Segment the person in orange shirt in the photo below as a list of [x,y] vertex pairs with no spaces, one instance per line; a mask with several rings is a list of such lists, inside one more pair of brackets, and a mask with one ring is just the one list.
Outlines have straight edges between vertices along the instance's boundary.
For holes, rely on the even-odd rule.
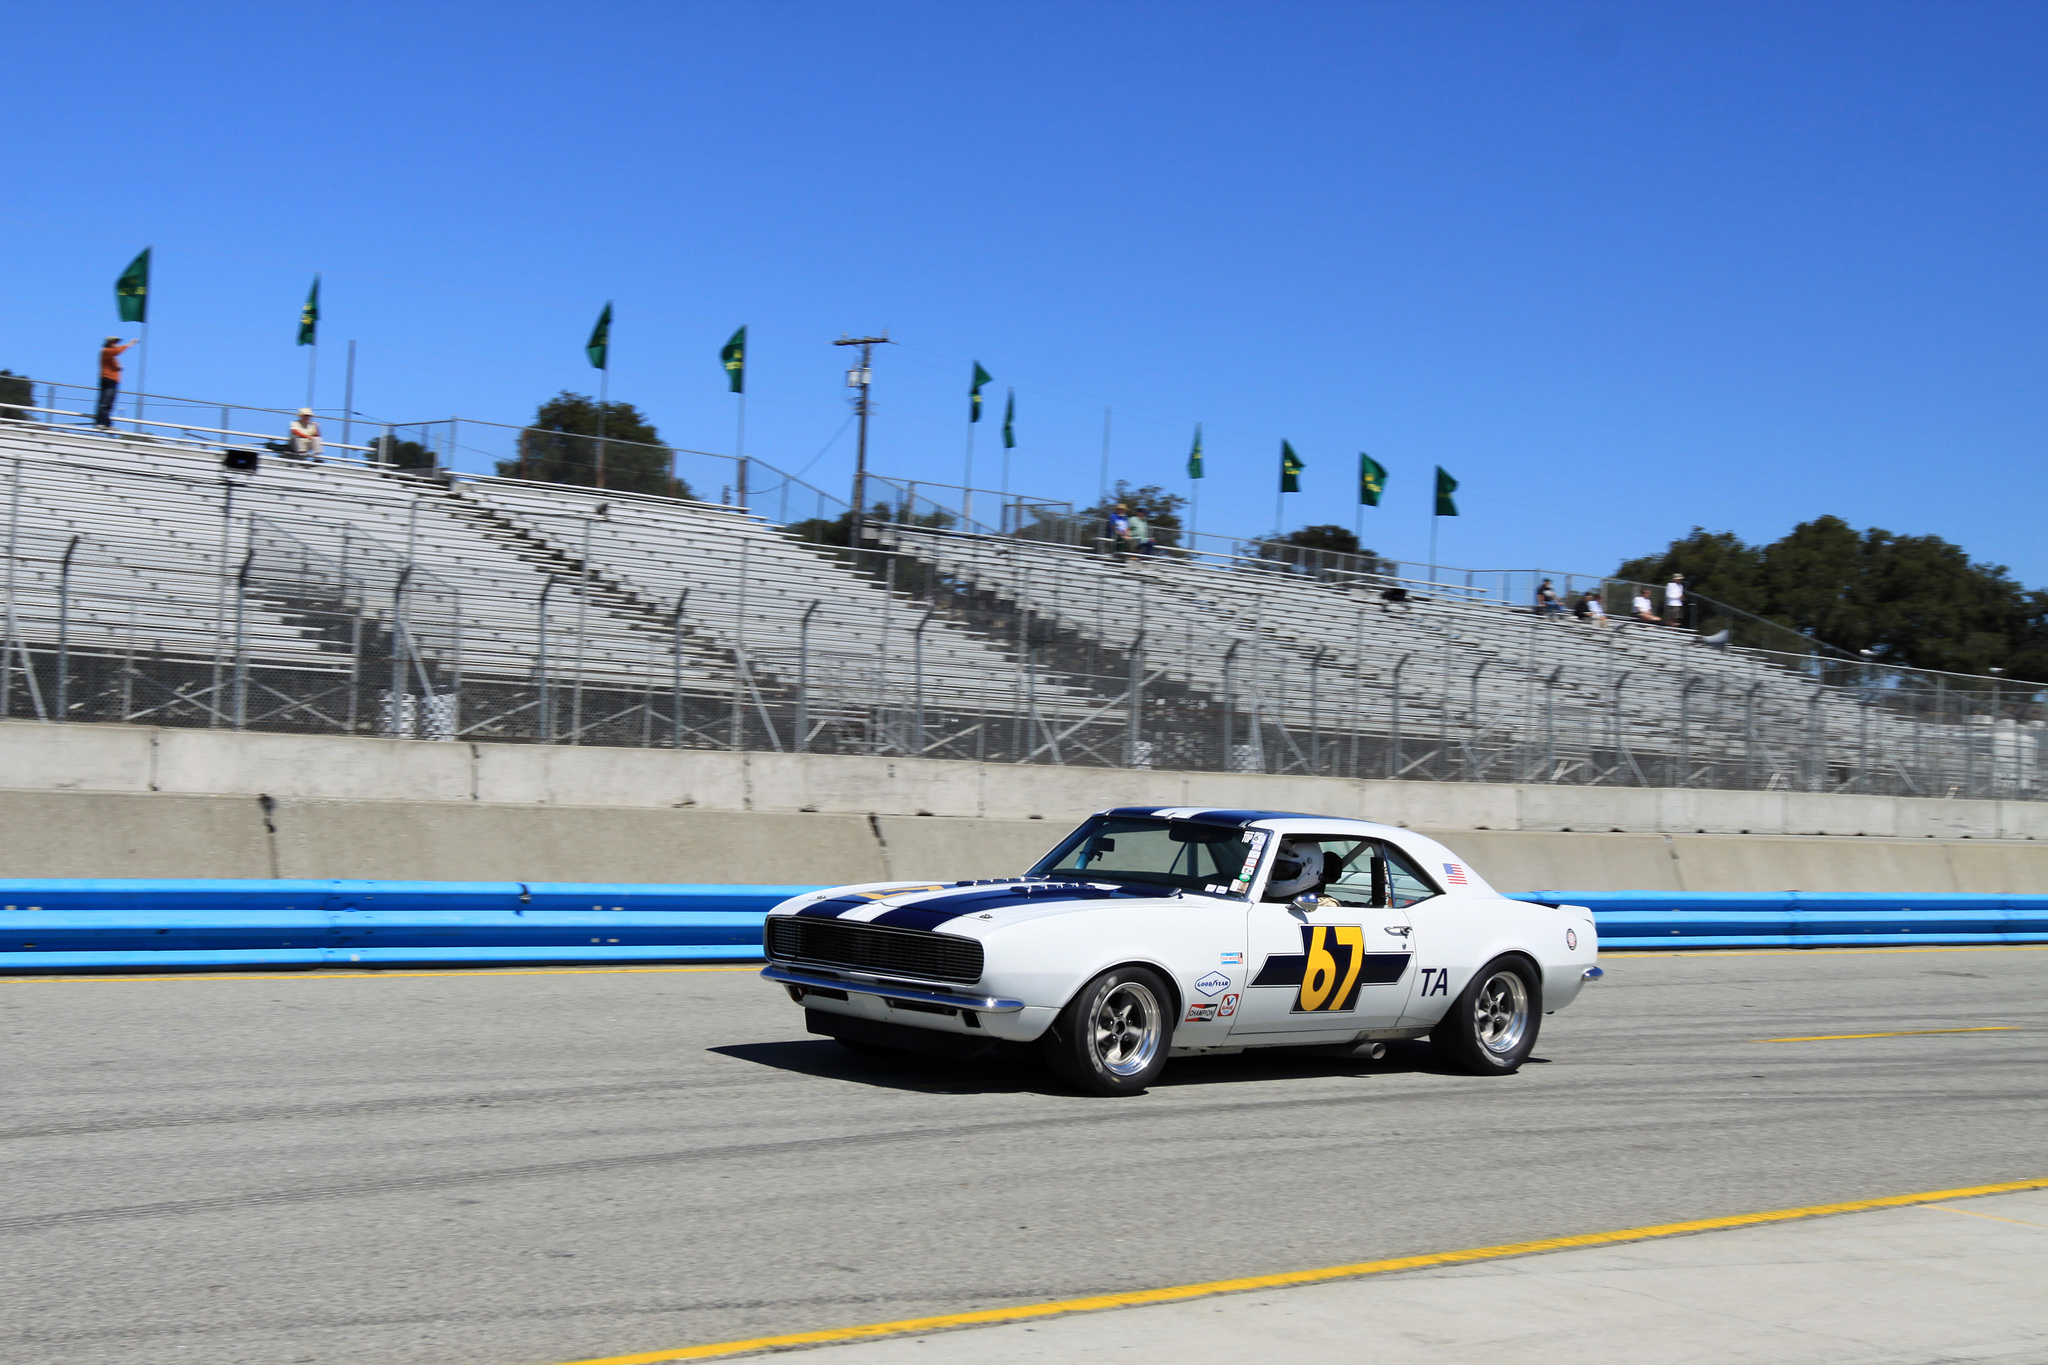
[[95,425],[105,428],[111,428],[113,410],[122,375],[119,356],[136,344],[133,340],[123,344],[118,336],[109,336],[100,351],[100,383]]

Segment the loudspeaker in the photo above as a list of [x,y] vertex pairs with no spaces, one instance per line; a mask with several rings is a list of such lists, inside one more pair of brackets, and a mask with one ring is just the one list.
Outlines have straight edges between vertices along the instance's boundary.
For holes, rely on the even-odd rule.
[[229,448],[223,454],[222,465],[225,470],[255,474],[259,468],[260,456],[256,450],[244,448]]

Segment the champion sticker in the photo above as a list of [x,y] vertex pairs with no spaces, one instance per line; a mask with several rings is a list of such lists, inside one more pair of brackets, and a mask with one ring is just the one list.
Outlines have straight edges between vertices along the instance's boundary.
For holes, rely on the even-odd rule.
[[1189,1008],[1184,1021],[1189,1023],[1214,1021],[1218,1016],[1219,1003],[1193,1003]]
[[1204,996],[1213,996],[1229,988],[1232,979],[1219,972],[1213,972],[1194,982],[1195,988]]
[[1221,954],[1221,964],[1226,966],[1233,965],[1242,965],[1245,955],[1241,952],[1227,952]]

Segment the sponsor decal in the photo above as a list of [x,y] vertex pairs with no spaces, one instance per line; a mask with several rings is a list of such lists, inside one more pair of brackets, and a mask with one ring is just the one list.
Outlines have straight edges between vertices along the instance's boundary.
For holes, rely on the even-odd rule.
[[1354,1009],[1362,985],[1397,983],[1404,975],[1411,955],[1405,952],[1371,953],[1364,951],[1364,932],[1361,925],[1301,925],[1303,953],[1268,955],[1250,984],[1254,987],[1294,987],[1297,995],[1291,1012],[1340,1012]]
[[1218,1016],[1219,1004],[1213,1003],[1196,1003],[1189,1006],[1184,1022],[1190,1023],[1214,1021]]
[[1224,995],[1218,1003],[1217,1018],[1221,1019],[1234,1016],[1240,996],[1233,993]]
[[1221,965],[1241,965],[1244,960],[1244,954],[1240,952],[1227,952],[1221,954]]
[[1243,837],[1248,847],[1238,877],[1231,883],[1233,892],[1242,894],[1249,890],[1252,879],[1256,874],[1261,855],[1268,838],[1268,831],[1248,830]]
[[1446,862],[1442,864],[1445,873],[1447,884],[1454,886],[1462,886],[1469,885],[1467,875],[1462,865],[1454,862]]
[[1577,946],[1577,937],[1574,929],[1568,928],[1566,932],[1566,941],[1568,949],[1575,950]]
[[1213,996],[1222,991],[1227,990],[1231,983],[1231,978],[1219,972],[1212,972],[1193,983],[1196,989],[1205,996]]

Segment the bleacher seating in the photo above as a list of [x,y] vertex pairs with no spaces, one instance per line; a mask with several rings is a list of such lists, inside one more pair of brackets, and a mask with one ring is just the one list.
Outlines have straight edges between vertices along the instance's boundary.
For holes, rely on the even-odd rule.
[[[165,659],[212,665],[210,681],[170,687],[213,723],[230,723],[219,680],[226,665],[351,676],[398,659],[366,705],[401,709],[452,692],[498,689],[438,733],[467,734],[494,708],[491,735],[620,743],[754,743],[1043,761],[1149,763],[1153,757],[1255,770],[1527,781],[1717,782],[1808,787],[1870,776],[1929,738],[1924,725],[1849,688],[1821,686],[1780,657],[1708,645],[1689,632],[1623,622],[1604,628],[1505,605],[1463,588],[1407,583],[1408,601],[1386,601],[1382,578],[1302,572],[1259,558],[1114,557],[1086,547],[878,523],[860,554],[808,543],[745,510],[628,493],[267,456],[255,476],[227,476],[217,444],[110,434],[50,421],[0,421],[0,495],[8,499],[10,656],[0,653],[0,702],[13,675],[33,683],[22,650]],[[639,694],[639,734],[545,719],[562,688],[606,691],[614,718]],[[1962,772],[1981,754],[2030,791],[2040,764],[2038,736],[2014,733],[1989,744],[1961,735]],[[313,704],[285,697],[269,714],[317,725]]]

